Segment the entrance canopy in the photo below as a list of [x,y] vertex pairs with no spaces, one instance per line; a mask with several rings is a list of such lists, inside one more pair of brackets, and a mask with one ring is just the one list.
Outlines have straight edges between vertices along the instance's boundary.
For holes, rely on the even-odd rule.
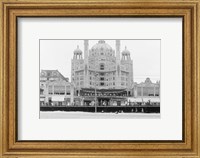
[[[126,89],[97,89],[96,92],[97,96],[103,96],[101,97],[105,96],[103,97],[110,96],[123,96],[127,95],[127,93]],[[81,91],[81,96],[94,96],[95,94],[95,89],[91,88],[82,88]]]

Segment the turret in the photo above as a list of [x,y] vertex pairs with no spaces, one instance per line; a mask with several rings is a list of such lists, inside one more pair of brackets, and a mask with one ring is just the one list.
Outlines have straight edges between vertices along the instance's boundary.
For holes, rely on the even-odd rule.
[[72,58],[77,59],[82,59],[82,51],[80,50],[78,44],[77,47],[74,51],[74,57]]
[[122,52],[122,60],[131,60],[130,55],[130,51],[126,49],[128,48],[125,46],[125,48]]

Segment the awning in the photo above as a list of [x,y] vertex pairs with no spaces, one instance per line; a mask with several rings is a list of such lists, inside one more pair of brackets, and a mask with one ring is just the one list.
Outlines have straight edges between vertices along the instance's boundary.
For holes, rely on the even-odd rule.
[[154,97],[156,98],[152,97],[153,98],[148,97],[147,98],[143,97],[145,98],[128,98],[128,103],[129,101],[132,102],[150,102],[148,101],[153,102],[160,102],[160,98],[158,97]]
[[158,97],[154,97],[156,98],[144,98],[144,102],[149,102],[147,101],[154,102],[160,102],[160,98]]
[[127,101],[126,98],[113,98],[110,100],[115,101]]
[[142,102],[142,98],[128,98],[128,102]]
[[40,101],[45,101],[45,98],[41,98],[40,96]]
[[64,96],[52,96],[52,101],[64,101]]
[[95,99],[95,97],[84,97],[84,101],[94,101]]

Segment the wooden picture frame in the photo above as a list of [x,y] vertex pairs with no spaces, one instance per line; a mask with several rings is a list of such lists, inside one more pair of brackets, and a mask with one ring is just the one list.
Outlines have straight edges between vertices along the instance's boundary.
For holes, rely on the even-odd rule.
[[[39,1],[33,0],[3,0],[0,2],[1,12],[1,34],[0,39],[1,43],[0,64],[0,94],[1,98],[0,111],[0,157],[4,158],[47,157],[116,157],[193,157],[195,158],[200,157],[200,127],[200,117],[199,96],[200,82],[199,78],[200,66],[199,44],[200,38],[199,34],[200,26],[199,28],[200,0],[178,0],[174,1],[162,0],[138,1],[140,0],[110,0],[106,1],[90,0],[59,0],[55,1],[51,0],[43,0]],[[17,53],[17,24],[17,17],[102,17],[183,17],[183,23],[183,91],[183,141],[105,141],[101,142],[95,141],[17,141]]]

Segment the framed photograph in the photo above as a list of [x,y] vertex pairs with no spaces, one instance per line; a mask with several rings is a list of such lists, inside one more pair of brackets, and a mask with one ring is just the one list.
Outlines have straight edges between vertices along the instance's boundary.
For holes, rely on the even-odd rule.
[[199,14],[200,0],[179,0],[173,1],[161,0],[139,1],[135,0],[117,1],[110,0],[101,2],[96,0],[89,1],[81,0],[74,1],[68,0],[59,1],[45,0],[38,1],[32,0],[4,0],[0,2],[1,10],[1,34],[0,38],[1,44],[0,70],[1,74],[0,81],[1,85],[0,128],[0,156],[4,158],[47,157],[159,157],[199,157],[200,130],[199,115],[199,43]]

